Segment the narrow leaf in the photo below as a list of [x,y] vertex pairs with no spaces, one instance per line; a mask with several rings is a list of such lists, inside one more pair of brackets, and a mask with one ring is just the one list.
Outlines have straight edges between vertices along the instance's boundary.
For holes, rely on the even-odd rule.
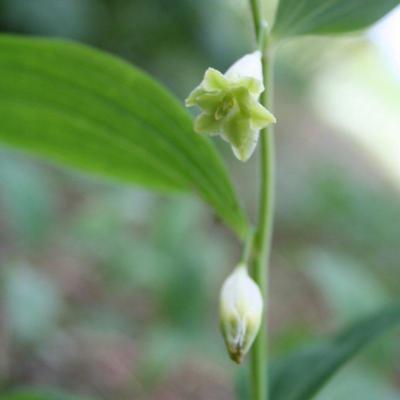
[[383,17],[394,8],[400,4],[399,0],[280,0],[273,30],[273,34],[278,37],[287,37],[305,34],[334,34],[360,30],[368,27]]
[[2,35],[0,41],[0,142],[88,172],[144,186],[151,189],[167,191],[195,191],[214,208],[221,218],[237,233],[242,236],[246,228],[246,223],[221,159],[209,140],[194,133],[192,126],[192,119],[180,103],[160,85],[144,73],[121,60],[102,52],[80,45],[56,40],[24,38],[16,36]]
[[395,304],[367,318],[356,323],[327,342],[303,349],[275,362],[270,380],[271,398],[275,400],[310,400],[333,375],[341,367],[359,351],[384,332],[400,324],[400,304]]

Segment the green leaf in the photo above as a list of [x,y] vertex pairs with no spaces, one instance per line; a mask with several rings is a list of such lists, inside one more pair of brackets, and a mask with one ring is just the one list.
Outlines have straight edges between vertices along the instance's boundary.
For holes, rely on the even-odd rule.
[[79,396],[71,395],[52,390],[25,389],[19,390],[14,390],[5,394],[0,394],[0,400],[90,400],[86,397],[84,398]]
[[178,101],[162,87],[143,72],[112,56],[81,45],[56,40],[24,38],[16,36],[2,35],[0,41],[0,142],[82,170],[157,190],[182,192],[195,191],[214,208],[221,218],[241,237],[245,234],[246,222],[221,159],[208,139],[194,133],[192,118]]
[[360,350],[384,332],[400,323],[400,304],[395,304],[367,318],[356,323],[327,342],[300,350],[276,362],[273,366],[270,383],[271,396],[272,400],[307,400],[312,398],[333,375],[342,366]]
[[355,31],[366,28],[377,21],[394,8],[400,4],[399,0],[280,0],[273,29],[273,34],[277,37],[281,38],[305,34],[335,34]]

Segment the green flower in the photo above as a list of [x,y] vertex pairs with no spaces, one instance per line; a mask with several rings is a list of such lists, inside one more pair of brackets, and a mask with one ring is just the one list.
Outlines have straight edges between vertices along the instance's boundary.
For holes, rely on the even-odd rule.
[[262,81],[260,52],[255,52],[241,58],[224,74],[212,68],[208,68],[201,84],[192,91],[186,100],[186,106],[199,106],[203,112],[196,118],[194,126],[195,131],[201,134],[216,135],[221,135],[223,139],[230,143],[235,156],[242,161],[247,161],[255,149],[258,139],[260,130],[270,124],[276,122],[275,117],[264,107],[258,101],[260,95],[264,89]]

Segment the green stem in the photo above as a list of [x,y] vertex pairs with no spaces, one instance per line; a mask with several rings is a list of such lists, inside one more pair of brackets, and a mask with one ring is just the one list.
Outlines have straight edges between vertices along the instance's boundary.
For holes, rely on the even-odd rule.
[[[268,266],[270,257],[273,227],[274,207],[274,149],[273,132],[271,128],[267,128],[261,134],[261,179],[260,202],[259,220],[257,232],[255,258],[254,264],[253,277],[259,286],[264,299],[264,319],[259,333],[254,344],[252,355],[253,397],[254,400],[267,400],[268,396],[268,348],[267,344],[268,324],[267,314],[268,310]],[[264,66],[265,70],[264,75],[267,78],[270,74],[269,69],[270,60],[265,56]],[[269,103],[268,98],[272,94],[263,96],[263,105],[267,106]],[[269,93],[272,88],[269,86]]]
[[[260,133],[261,137],[260,155],[261,161],[261,179],[259,211],[259,218],[254,245],[254,262],[253,277],[259,286],[264,300],[264,316],[260,331],[253,345],[251,365],[252,395],[252,400],[268,400],[268,320],[267,316],[268,308],[268,266],[270,257],[273,227],[274,207],[274,191],[275,163],[273,130],[271,126],[266,128]],[[272,91],[272,67],[271,52],[269,48],[268,35],[263,18],[263,12],[260,0],[250,0],[256,38],[262,52],[262,60],[264,81],[266,88],[261,98],[261,103],[270,110],[273,96]]]
[[253,21],[254,28],[257,41],[261,40],[260,39],[263,23],[264,19],[263,18],[263,11],[262,4],[260,0],[250,0],[250,4]]
[[249,230],[246,240],[242,255],[240,261],[241,264],[244,264],[249,265],[252,255],[254,245],[254,241],[255,231],[253,227],[250,227]]

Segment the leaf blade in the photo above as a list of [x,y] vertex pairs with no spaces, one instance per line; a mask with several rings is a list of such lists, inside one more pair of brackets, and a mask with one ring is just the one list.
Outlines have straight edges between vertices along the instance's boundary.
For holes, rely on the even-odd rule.
[[344,330],[332,339],[322,344],[306,348],[296,352],[274,363],[270,381],[271,395],[274,400],[307,400],[313,397],[337,370],[359,351],[388,329],[400,324],[400,304],[397,303],[386,308]]
[[337,34],[360,30],[366,28],[376,22],[400,4],[399,0],[323,0],[280,0],[273,29],[273,34],[279,38],[291,37],[299,35],[310,34]]
[[220,217],[239,235],[243,235],[247,228],[247,224],[222,161],[209,140],[194,133],[192,127],[192,119],[175,98],[143,72],[112,56],[84,46],[58,40],[20,38],[12,35],[2,35],[0,41],[0,141],[10,146],[25,150],[71,166],[158,190],[179,191],[193,190],[199,193],[205,201],[212,205]]

